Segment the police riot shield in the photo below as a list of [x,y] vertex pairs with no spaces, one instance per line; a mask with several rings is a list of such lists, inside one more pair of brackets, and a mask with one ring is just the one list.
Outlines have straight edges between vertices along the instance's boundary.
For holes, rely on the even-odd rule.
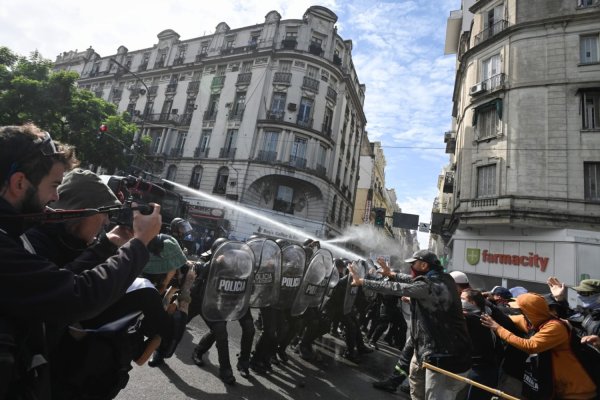
[[234,321],[240,319],[248,310],[252,284],[254,256],[251,250],[245,243],[236,241],[228,241],[217,248],[212,255],[202,306],[202,314],[208,321]]
[[329,280],[328,285],[320,305],[319,309],[322,311],[327,304],[331,298],[336,287],[340,280],[340,276],[337,269],[333,263],[332,265],[332,269]]
[[[344,301],[343,308],[343,315],[346,315],[351,312],[353,306],[359,291],[359,287],[351,285],[352,279],[349,275],[347,285],[346,285]],[[363,278],[367,275],[366,265],[359,261],[357,262],[352,262],[352,266],[356,272],[359,278]]]
[[[365,275],[370,277],[370,279],[374,279],[378,280],[384,278],[378,271],[378,267],[374,263],[373,259],[360,260],[367,272]],[[374,300],[377,295],[377,293],[371,289],[362,288],[365,298],[369,301]]]
[[291,310],[291,316],[297,316],[302,314],[310,307],[319,307],[328,285],[332,271],[333,259],[332,255],[327,249],[319,249],[312,257],[308,266],[300,287],[293,302]]
[[278,299],[281,280],[281,249],[277,243],[270,239],[262,238],[258,238],[246,242],[254,254],[254,277],[250,302],[250,307],[257,308],[267,307],[275,303]]
[[281,281],[278,301],[274,304],[274,308],[282,310],[290,309],[294,300],[299,287],[302,281],[306,266],[306,254],[304,250],[300,245],[292,244],[282,248],[282,258]]

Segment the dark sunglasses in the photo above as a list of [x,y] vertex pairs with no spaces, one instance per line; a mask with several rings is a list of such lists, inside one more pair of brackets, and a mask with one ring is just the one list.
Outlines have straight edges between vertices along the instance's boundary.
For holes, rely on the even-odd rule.
[[43,156],[52,156],[61,154],[65,153],[58,150],[49,133],[44,131],[44,136],[37,139],[33,141],[34,145],[34,149],[30,152],[25,153],[12,162],[8,171],[5,177],[4,181],[8,180],[13,174],[19,170],[21,163],[29,158],[32,154],[39,150]]

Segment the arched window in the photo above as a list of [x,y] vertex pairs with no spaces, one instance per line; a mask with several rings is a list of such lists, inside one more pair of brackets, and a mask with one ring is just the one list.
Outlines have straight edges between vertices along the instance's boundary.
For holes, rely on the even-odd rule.
[[203,170],[202,166],[198,165],[192,169],[192,172],[188,187],[195,189],[199,189],[202,176]]
[[170,165],[167,170],[166,178],[164,179],[171,181],[175,181],[177,174],[177,166],[175,165]]
[[336,209],[337,201],[337,195],[335,195],[333,200],[333,204],[330,213],[330,218],[333,223],[335,220]]
[[213,193],[221,194],[225,194],[228,180],[229,171],[227,167],[221,167],[218,172],[217,178],[214,189],[213,188]]

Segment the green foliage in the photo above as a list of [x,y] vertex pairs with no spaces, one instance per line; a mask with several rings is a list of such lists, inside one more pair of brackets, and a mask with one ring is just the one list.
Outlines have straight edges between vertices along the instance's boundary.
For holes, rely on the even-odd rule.
[[[52,72],[52,61],[44,59],[36,51],[27,58],[14,54],[9,48],[0,46],[0,125],[15,125],[31,122],[50,132],[55,139],[76,147],[78,156],[84,168],[91,164],[96,166],[101,165],[110,171],[116,168],[124,169],[130,164],[132,156],[129,149],[137,128],[135,124],[127,123],[123,115],[118,115],[116,106],[95,96],[90,91],[77,88],[78,73],[65,71]],[[98,141],[96,136],[99,126],[104,123],[109,129],[105,139]]]

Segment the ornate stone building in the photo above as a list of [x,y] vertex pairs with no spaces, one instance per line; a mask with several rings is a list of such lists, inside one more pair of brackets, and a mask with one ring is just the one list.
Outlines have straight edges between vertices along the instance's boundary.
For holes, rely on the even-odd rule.
[[[153,166],[154,172],[171,181],[235,202],[312,236],[324,238],[336,236],[352,219],[360,159],[359,152],[366,123],[363,109],[365,86],[360,83],[352,62],[352,42],[338,36],[336,26],[337,16],[325,7],[313,6],[299,19],[283,20],[277,11],[268,12],[262,24],[232,29],[224,22],[218,24],[213,34],[184,40],[171,28],[160,32],[156,43],[147,48],[130,51],[122,45],[115,54],[102,57],[90,49],[82,53],[65,52],[56,59],[56,69],[76,70],[80,75],[79,85],[116,104],[120,111],[127,111],[140,128],[141,135],[151,138],[150,152],[146,156]],[[184,192],[190,204],[190,217],[198,229],[243,238],[258,232],[276,237],[302,238],[215,202]]]

